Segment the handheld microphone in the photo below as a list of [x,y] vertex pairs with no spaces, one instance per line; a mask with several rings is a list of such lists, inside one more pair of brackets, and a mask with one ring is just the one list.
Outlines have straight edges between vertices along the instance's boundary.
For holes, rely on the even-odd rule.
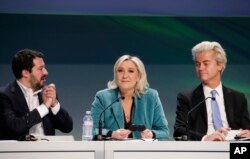
[[190,139],[189,130],[189,117],[192,112],[197,109],[200,105],[206,101],[206,100],[212,98],[210,99],[215,100],[215,98],[213,97],[206,97],[205,99],[200,102],[191,109],[188,111],[186,121],[186,136],[181,137],[184,139],[182,140],[188,141]]
[[122,100],[126,97],[121,96],[121,97],[116,98],[113,102],[106,107],[100,114],[99,119],[98,131],[97,140],[103,140],[102,131],[102,118],[101,118],[104,112],[109,108],[115,103],[119,101],[121,98]]

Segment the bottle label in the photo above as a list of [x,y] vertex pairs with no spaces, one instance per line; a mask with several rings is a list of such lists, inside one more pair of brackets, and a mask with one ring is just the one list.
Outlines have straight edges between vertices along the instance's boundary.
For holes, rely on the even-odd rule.
[[83,131],[82,138],[84,140],[92,140],[93,134],[92,135],[93,129],[92,131],[93,127],[93,123],[90,119],[90,121],[86,120],[87,121],[84,121],[83,125],[82,129],[83,127]]
[[93,126],[93,123],[90,121],[84,121],[83,125],[88,126]]

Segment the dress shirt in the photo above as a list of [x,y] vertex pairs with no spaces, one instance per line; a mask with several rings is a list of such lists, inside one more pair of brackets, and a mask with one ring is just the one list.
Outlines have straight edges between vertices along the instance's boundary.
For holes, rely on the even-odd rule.
[[[224,102],[224,98],[222,89],[222,85],[221,83],[214,89],[212,89],[207,86],[203,85],[203,87],[205,98],[213,96],[211,94],[211,93],[212,90],[216,90],[216,100],[218,104],[221,116],[223,127],[229,127],[229,126],[226,115]],[[210,134],[214,132],[215,131],[212,118],[212,112],[211,103],[211,99],[207,99],[206,101],[206,105],[208,121],[208,127],[207,134]]]

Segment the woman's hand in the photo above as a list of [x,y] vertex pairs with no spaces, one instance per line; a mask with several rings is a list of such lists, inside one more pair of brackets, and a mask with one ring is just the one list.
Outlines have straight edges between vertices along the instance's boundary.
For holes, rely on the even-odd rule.
[[130,130],[124,129],[119,129],[117,130],[112,132],[112,134],[111,138],[116,139],[127,139],[129,135],[131,132]]
[[148,139],[152,139],[153,137],[153,132],[151,130],[147,129],[145,129],[145,130],[141,132],[141,138]]

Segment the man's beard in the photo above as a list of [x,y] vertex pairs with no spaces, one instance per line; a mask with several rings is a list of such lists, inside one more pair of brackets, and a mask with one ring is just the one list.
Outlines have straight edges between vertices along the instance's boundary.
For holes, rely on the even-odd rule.
[[32,75],[31,76],[30,81],[31,87],[35,90],[33,91],[41,90],[39,89],[43,88],[44,84],[42,84]]

